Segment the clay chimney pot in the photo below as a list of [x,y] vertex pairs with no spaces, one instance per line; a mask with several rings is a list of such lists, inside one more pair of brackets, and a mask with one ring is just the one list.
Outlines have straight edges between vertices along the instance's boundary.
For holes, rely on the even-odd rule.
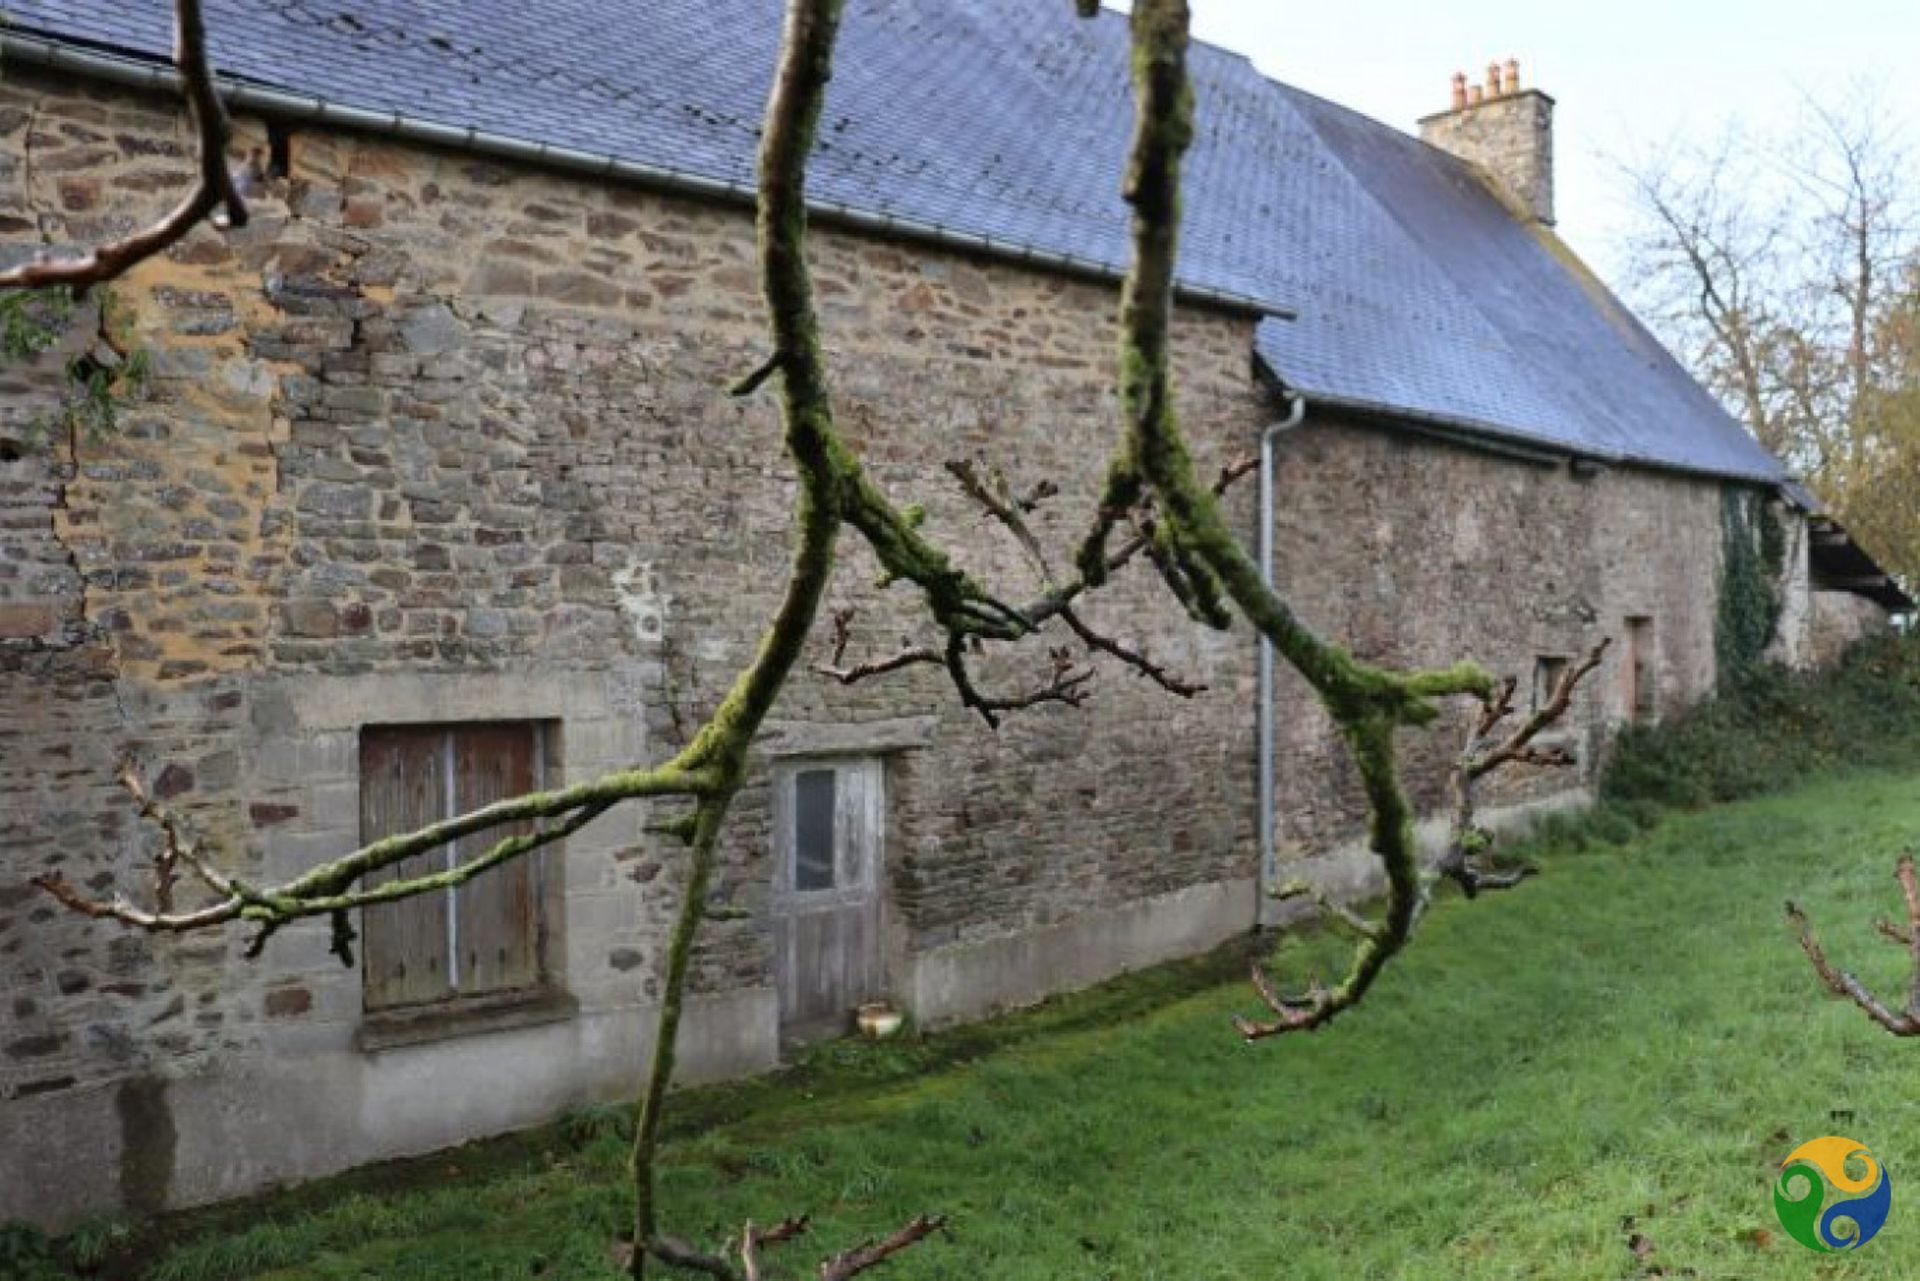
[[1453,110],[1459,110],[1465,108],[1468,104],[1467,78],[1464,72],[1457,71],[1453,75],[1451,85],[1451,106]]

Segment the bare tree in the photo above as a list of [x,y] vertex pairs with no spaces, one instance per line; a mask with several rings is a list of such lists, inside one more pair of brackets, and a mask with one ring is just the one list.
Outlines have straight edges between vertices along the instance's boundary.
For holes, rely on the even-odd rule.
[[[1431,725],[1445,696],[1472,695],[1484,706],[1462,759],[1455,847],[1442,871],[1470,889],[1496,888],[1502,878],[1478,867],[1471,783],[1503,761],[1526,758],[1533,735],[1562,713],[1598,654],[1562,681],[1550,707],[1490,749],[1487,737],[1510,712],[1512,691],[1472,663],[1402,672],[1366,663],[1314,632],[1263,580],[1228,523],[1219,496],[1250,465],[1236,462],[1210,483],[1199,476],[1174,411],[1170,341],[1181,165],[1193,131],[1186,0],[1137,0],[1131,18],[1136,115],[1123,195],[1132,207],[1132,259],[1122,292],[1118,371],[1122,428],[1099,505],[1066,573],[1057,572],[1024,519],[1051,491],[1044,481],[1019,492],[989,465],[954,463],[954,478],[1029,555],[1042,585],[1031,598],[1014,604],[963,573],[877,485],[838,430],[807,264],[806,168],[831,69],[842,0],[790,0],[758,158],[757,233],[771,356],[733,390],[743,396],[777,380],[786,452],[798,475],[789,577],[754,658],[672,758],[552,791],[529,793],[355,849],[277,885],[253,885],[227,869],[241,861],[208,848],[129,771],[124,781],[138,807],[163,835],[147,907],[121,895],[98,900],[51,873],[37,883],[73,910],[150,932],[253,926],[255,952],[289,921],[329,916],[336,953],[351,964],[354,910],[452,886],[576,831],[625,800],[663,797],[685,805],[669,829],[686,846],[687,882],[673,922],[663,992],[633,1143],[634,1216],[629,1271],[640,1277],[649,1258],[740,1281],[762,1275],[761,1251],[802,1234],[803,1218],[744,1232],[720,1251],[707,1253],[661,1232],[655,1180],[656,1151],[694,942],[703,922],[721,828],[746,775],[749,745],[798,663],[820,611],[842,529],[859,534],[891,580],[918,588],[937,641],[849,666],[847,617],[837,619],[829,674],[850,682],[925,663],[946,669],[961,701],[991,724],[1027,706],[1083,701],[1088,681],[1071,644],[1134,668],[1176,696],[1198,690],[1137,647],[1097,633],[1075,604],[1136,560],[1147,563],[1198,623],[1220,629],[1242,616],[1302,675],[1331,713],[1356,761],[1370,811],[1370,841],[1389,885],[1384,918],[1365,938],[1340,986],[1293,1003],[1273,996],[1285,1031],[1317,1026],[1358,1002],[1411,933],[1427,896],[1394,746],[1400,728]],[[195,0],[177,0],[178,61],[202,143],[201,179],[191,198],[153,228],[81,258],[36,263],[0,279],[4,287],[101,281],[162,250],[218,205],[237,223],[245,211],[223,168],[227,131],[208,67],[205,34]],[[983,647],[1015,643],[1051,629],[1058,638],[1037,688],[1004,695],[982,691],[970,666]],[[532,823],[445,871],[369,884],[368,877],[409,857],[514,823]],[[851,1278],[939,1230],[943,1220],[922,1215],[886,1238],[839,1253],[821,1265],[821,1277]],[[178,902],[183,878],[200,886],[194,905]]]
[[1784,249],[1784,214],[1778,208],[1753,206],[1745,140],[1730,132],[1711,146],[1664,153],[1625,169],[1643,217],[1632,241],[1634,283],[1647,312],[1665,325],[1705,383],[1732,405],[1763,443],[1777,452],[1787,451],[1803,426],[1793,419],[1802,410],[1782,369],[1781,335],[1789,305],[1775,294]]
[[1810,128],[1788,150],[1788,171],[1812,217],[1801,247],[1819,257],[1825,285],[1839,307],[1840,389],[1852,418],[1861,415],[1882,370],[1877,323],[1916,261],[1915,190],[1907,174],[1912,152],[1897,127],[1891,127],[1877,92],[1863,88],[1833,105],[1809,99]]
[[1785,137],[1757,140],[1732,132],[1707,147],[1675,147],[1624,168],[1641,223],[1627,246],[1630,289],[1700,377],[1763,442],[1803,475],[1849,530],[1901,577],[1920,582],[1920,556],[1910,515],[1920,497],[1920,442],[1909,425],[1920,397],[1920,366],[1902,340],[1901,317],[1913,314],[1920,285],[1920,185],[1912,179],[1910,142],[1869,87],[1829,101],[1807,101],[1801,126]]

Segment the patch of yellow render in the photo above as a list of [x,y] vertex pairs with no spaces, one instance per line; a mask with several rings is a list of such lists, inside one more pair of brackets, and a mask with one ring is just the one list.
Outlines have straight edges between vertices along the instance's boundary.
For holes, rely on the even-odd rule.
[[[132,343],[153,353],[206,351],[211,369],[206,378],[156,377],[143,399],[121,409],[123,430],[104,439],[74,441],[77,472],[55,517],[55,534],[77,555],[83,570],[145,570],[145,577],[107,575],[88,590],[86,613],[95,620],[110,617],[123,676],[155,681],[180,680],[259,665],[269,627],[269,588],[287,548],[266,534],[268,510],[278,501],[277,447],[287,438],[288,423],[275,407],[280,380],[298,367],[254,358],[245,348],[244,335],[274,315],[256,277],[232,266],[183,263],[164,256],[144,263],[115,286],[115,302]],[[165,292],[218,293],[230,298],[236,323],[223,334],[185,335],[172,332]]]

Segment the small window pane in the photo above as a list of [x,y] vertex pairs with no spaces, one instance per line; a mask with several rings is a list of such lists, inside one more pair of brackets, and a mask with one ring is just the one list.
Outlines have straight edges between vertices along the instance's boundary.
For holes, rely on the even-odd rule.
[[1553,695],[1568,666],[1568,659],[1562,656],[1549,656],[1543,655],[1536,658],[1531,704],[1531,710],[1536,712],[1551,701]]
[[834,834],[835,772],[830,770],[805,770],[796,775],[794,787],[794,888],[800,892],[832,889],[835,882]]

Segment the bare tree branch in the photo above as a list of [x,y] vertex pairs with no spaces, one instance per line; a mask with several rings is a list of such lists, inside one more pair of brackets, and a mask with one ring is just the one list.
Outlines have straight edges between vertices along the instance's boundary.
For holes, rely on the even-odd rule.
[[174,861],[186,860],[209,886],[225,897],[197,911],[145,910],[119,895],[108,901],[85,897],[57,872],[34,876],[29,882],[75,912],[152,932],[181,932],[206,928],[235,920],[256,923],[260,929],[244,955],[257,959],[268,939],[287,923],[323,914],[332,917],[332,950],[346,967],[355,965],[352,944],[356,936],[347,915],[352,911],[429,892],[454,889],[487,870],[571,835],[613,806],[614,800],[598,800],[578,808],[556,826],[501,838],[479,855],[443,871],[419,877],[398,879],[356,891],[342,888],[337,892],[312,889],[294,892],[297,883],[257,890],[204,864],[196,848],[182,838],[179,820],[148,800],[141,811],[162,827],[166,844],[155,865],[156,897],[170,901]]
[[743,1281],[742,1275],[722,1254],[710,1254],[674,1237],[656,1236],[649,1241],[646,1251],[626,1251],[629,1271],[634,1275],[639,1276],[644,1268],[644,1256],[649,1254],[670,1266],[701,1273],[721,1281]]
[[[1151,515],[1151,500],[1143,497],[1134,507],[1120,513],[1118,519],[1131,520],[1137,531],[1125,540],[1107,557],[1096,579],[1082,574],[1065,584],[1050,590],[1021,608],[1020,613],[1037,626],[1058,615],[1082,596],[1099,587],[1149,548],[1150,536],[1139,529],[1140,523]],[[1210,490],[1214,498],[1223,497],[1235,483],[1255,470],[1258,465],[1257,453],[1236,457],[1223,464]]]
[[174,911],[173,888],[177,880],[177,865],[183,862],[214,894],[231,897],[235,892],[234,882],[210,867],[201,856],[198,844],[190,835],[184,821],[152,796],[131,759],[123,763],[120,775],[122,786],[133,797],[141,816],[159,826],[163,836],[162,851],[156,856],[154,872],[155,901],[158,912],[164,914]]
[[1503,738],[1494,739],[1495,732],[1512,713],[1516,681],[1512,676],[1502,681],[1471,723],[1467,739],[1448,781],[1453,803],[1448,845],[1436,867],[1438,875],[1457,882],[1469,899],[1484,891],[1511,888],[1536,871],[1525,864],[1502,872],[1488,869],[1482,862],[1492,846],[1492,834],[1477,825],[1475,787],[1479,780],[1503,766],[1519,763],[1548,767],[1571,765],[1573,757],[1562,747],[1536,748],[1536,736],[1566,716],[1579,684],[1601,664],[1611,640],[1603,636],[1579,662],[1561,671],[1545,702]]
[[1192,698],[1208,688],[1204,683],[1186,681],[1173,674],[1170,669],[1153,661],[1143,649],[1135,650],[1091,627],[1071,608],[1062,606],[1059,617],[1089,649],[1108,654],[1147,677],[1167,692],[1182,698]]
[[[1492,834],[1475,824],[1475,783],[1503,766],[1518,763],[1553,766],[1570,764],[1572,759],[1563,749],[1534,747],[1536,736],[1567,714],[1577,687],[1600,665],[1610,641],[1602,637],[1579,662],[1561,672],[1547,700],[1502,738],[1495,733],[1512,714],[1516,681],[1509,676],[1484,696],[1449,778],[1453,804],[1448,843],[1433,870],[1434,877],[1455,880],[1470,899],[1483,892],[1510,889],[1537,871],[1528,865],[1493,871],[1483,864],[1492,846]],[[1281,995],[1258,961],[1250,968],[1254,989],[1275,1017],[1265,1022],[1234,1016],[1235,1028],[1248,1040],[1317,1028],[1354,1003],[1347,986],[1331,991],[1312,979],[1306,993],[1295,998]],[[1275,898],[1311,897],[1321,911],[1359,936],[1354,963],[1356,968],[1393,944],[1393,923],[1400,906],[1399,890],[1391,891],[1386,919],[1371,921],[1303,880],[1277,887]],[[1421,892],[1412,905],[1415,920],[1423,909],[1428,897]]]
[[759,1254],[763,1247],[785,1243],[805,1233],[810,1226],[810,1216],[789,1217],[765,1230],[759,1229],[749,1220],[743,1230],[740,1250],[742,1266],[742,1281],[762,1281]]
[[[946,465],[969,495],[1010,532],[1028,556],[1044,586],[1051,591],[1055,586],[1051,564],[1024,515],[1053,489],[1044,480],[1024,499],[1015,499],[1003,474],[993,468],[984,479],[972,463],[954,460]],[[1205,684],[1184,682],[1162,666],[1151,661],[1142,650],[1135,650],[1095,630],[1063,600],[1054,606],[1041,605],[1023,612],[1037,623],[1044,623],[1050,614],[1056,614],[1090,650],[1105,653],[1144,674],[1168,692],[1188,699],[1205,690]],[[1220,483],[1222,489],[1242,472],[1230,464]],[[1131,553],[1122,547],[1121,557]]]
[[[739,1268],[734,1266],[727,1257],[735,1251],[734,1241],[727,1242],[718,1252],[709,1253],[676,1238],[657,1236],[650,1241],[646,1253],[672,1266],[704,1274],[720,1281],[763,1281],[761,1250],[791,1241],[809,1232],[810,1216],[789,1217],[767,1229],[759,1229],[751,1220],[746,1223],[738,1242]],[[888,1259],[946,1228],[947,1217],[921,1214],[884,1238],[863,1242],[821,1262],[817,1274],[824,1281],[844,1281],[880,1266]]]
[[156,932],[185,932],[219,925],[237,919],[245,904],[243,899],[233,896],[192,912],[157,912],[140,908],[125,898],[117,896],[110,900],[97,900],[81,894],[58,871],[34,876],[30,882],[70,910],[97,919],[110,919],[122,924]]
[[1896,1011],[1874,994],[1850,972],[1835,967],[1824,954],[1803,911],[1792,900],[1787,902],[1785,911],[1814,970],[1830,992],[1850,1001],[1891,1034],[1903,1037],[1920,1035],[1920,882],[1917,878],[1913,854],[1903,854],[1896,863],[1896,877],[1901,887],[1908,914],[1908,926],[1904,931],[1884,920],[1875,924],[1881,934],[1909,948],[1912,974],[1905,1010]]
[[[568,789],[513,797],[397,837],[383,838],[276,885],[257,887],[215,869],[180,817],[154,799],[130,765],[123,768],[122,781],[144,816],[161,829],[164,845],[154,864],[155,909],[142,908],[120,895],[105,901],[84,896],[57,872],[34,877],[32,883],[74,911],[151,932],[182,932],[234,921],[253,922],[272,929],[305,917],[333,914],[457,886],[488,869],[561,839],[580,829],[621,800],[652,796],[703,796],[715,786],[711,774],[670,763],[657,769],[619,772]],[[350,887],[370,874],[468,836],[513,823],[558,818],[558,824],[504,837],[474,857],[443,871],[355,890]],[[221,898],[213,904],[187,911],[173,910],[173,890],[181,862]]]
[[[849,666],[846,660],[851,610],[835,614],[831,659],[813,670],[847,685],[917,665],[945,666],[963,705],[979,713],[989,726],[996,728],[1005,714],[1049,703],[1083,705],[1092,672],[1077,672],[1060,662],[1061,651],[1051,649],[1052,671],[1049,681],[1017,696],[995,697],[981,694],[969,671],[968,656],[983,641],[1019,640],[1057,617],[1092,652],[1105,653],[1151,679],[1167,692],[1188,699],[1207,689],[1203,683],[1185,681],[1144,653],[1096,630],[1070,604],[1089,587],[1083,578],[1063,588],[1056,583],[1048,556],[1025,516],[1058,489],[1044,478],[1018,498],[999,468],[953,459],[945,467],[971,498],[1015,539],[1042,584],[1043,595],[1017,611],[1029,630],[1011,638],[965,624],[948,626],[948,642],[942,647],[906,643],[891,655]],[[1151,552],[1151,534],[1140,534],[1121,546],[1109,560],[1110,573],[1144,550]],[[1226,464],[1215,483],[1216,495],[1257,466],[1257,458],[1245,457]]]
[[943,654],[929,647],[907,647],[890,656],[849,667],[844,661],[851,639],[851,623],[857,611],[849,606],[834,611],[831,620],[833,630],[831,659],[828,663],[815,664],[813,670],[846,685],[920,664],[945,665]]
[[989,468],[990,480],[981,476],[974,463],[966,460],[950,460],[945,467],[967,494],[1010,532],[1028,556],[1042,583],[1050,588],[1053,584],[1053,574],[1044,551],[1024,517],[1030,507],[1016,501],[1012,496],[1004,474],[996,467]]
[[[1360,937],[1369,939],[1378,935],[1380,927],[1376,922],[1370,921],[1320,888],[1306,881],[1296,880],[1277,887],[1272,891],[1272,896],[1279,901],[1305,897],[1310,898],[1323,914],[1335,920]],[[1260,981],[1264,984],[1265,976],[1260,973]]]
[[78,258],[36,260],[0,273],[0,290],[64,286],[79,290],[114,279],[140,262],[164,251],[223,209],[225,226],[242,227],[248,222],[248,210],[229,170],[226,153],[231,134],[230,122],[215,85],[208,55],[206,31],[199,0],[174,0],[174,58],[198,139],[200,169],[194,186],[181,203],[160,220],[121,239],[99,246]]
[[944,1216],[923,1215],[916,1217],[887,1237],[863,1244],[833,1257],[822,1264],[819,1273],[820,1281],[843,1281],[876,1267],[895,1254],[944,1229],[948,1223]]
[[997,728],[1002,715],[1051,702],[1077,707],[1083,705],[1087,697],[1086,687],[1093,675],[1091,669],[1077,668],[1069,650],[1054,647],[1047,652],[1052,671],[1045,682],[1026,692],[1008,696],[985,696],[973,683],[965,658],[965,642],[958,636],[949,640],[945,655],[946,666],[963,704],[979,713],[991,728]]
[[854,612],[851,607],[834,612],[833,660],[814,665],[813,671],[847,685],[921,664],[941,666],[948,674],[962,705],[980,714],[990,728],[997,728],[1004,714],[1052,702],[1076,706],[1084,704],[1092,671],[1077,671],[1069,656],[1057,648],[1049,651],[1050,672],[1047,680],[1029,691],[1010,696],[989,696],[979,691],[968,665],[969,648],[979,642],[963,634],[951,634],[944,650],[912,645],[888,656],[851,666],[845,665],[845,653],[851,637],[850,625]]

